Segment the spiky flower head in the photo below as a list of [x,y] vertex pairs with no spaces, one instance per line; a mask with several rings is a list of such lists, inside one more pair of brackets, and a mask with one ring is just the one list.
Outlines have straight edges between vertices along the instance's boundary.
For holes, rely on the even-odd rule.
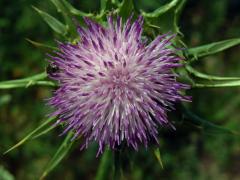
[[179,90],[188,88],[187,86],[176,81],[176,76],[171,69],[180,66],[179,61],[181,58],[176,54],[177,50],[170,47],[173,36],[167,34],[159,36],[153,41],[149,43],[143,41],[141,36],[143,29],[143,18],[139,17],[133,24],[130,17],[124,25],[122,20],[119,16],[114,24],[113,17],[108,17],[108,26],[104,27],[86,18],[85,21],[87,28],[78,27],[78,32],[81,40],[76,44],[66,43],[59,43],[59,50],[56,55],[51,57],[51,62],[60,70],[50,75],[51,77],[59,82],[59,88],[54,92],[54,96],[49,100],[49,104],[55,108],[54,116],[58,116],[57,124],[64,122],[66,126],[64,133],[71,130],[76,133],[74,137],[83,136],[85,141],[83,147],[87,147],[89,142],[96,141],[99,145],[99,154],[103,151],[104,147],[108,146],[113,149],[125,141],[128,146],[138,149],[139,144],[143,144],[147,146],[150,140],[158,141],[158,126],[171,125],[167,118],[167,110],[171,109],[175,102],[189,99],[180,94]]

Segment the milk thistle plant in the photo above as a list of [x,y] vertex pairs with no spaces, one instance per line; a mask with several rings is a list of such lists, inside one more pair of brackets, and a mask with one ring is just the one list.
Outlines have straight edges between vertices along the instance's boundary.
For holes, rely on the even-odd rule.
[[178,130],[168,117],[169,112],[174,114],[176,107],[180,109],[183,116],[187,117],[194,123],[215,131],[233,132],[203,120],[186,108],[191,105],[191,98],[187,93],[187,89],[214,87],[217,88],[239,86],[240,81],[239,77],[221,77],[204,74],[193,68],[192,64],[202,57],[217,53],[240,43],[240,39],[230,39],[191,48],[186,46],[182,39],[183,35],[180,31],[178,24],[180,14],[187,0],[174,0],[150,13],[145,12],[136,8],[132,0],[124,0],[120,2],[112,0],[101,0],[101,10],[97,13],[86,13],[74,8],[67,0],[51,0],[66,22],[61,22],[46,12],[35,7],[34,8],[55,33],[59,34],[62,40],[56,41],[56,48],[30,40],[33,45],[48,49],[47,57],[49,65],[43,73],[22,79],[0,82],[0,89],[21,88],[30,88],[34,86],[49,86],[54,88],[53,95],[47,101],[47,106],[53,107],[53,111],[43,123],[13,147],[6,151],[6,153],[14,149],[34,137],[38,137],[50,131],[59,125],[63,126],[62,138],[65,138],[59,149],[44,171],[42,177],[46,176],[62,159],[69,151],[73,143],[82,138],[81,149],[87,148],[94,143],[98,144],[97,156],[104,154],[101,166],[103,167],[110,150],[117,155],[123,149],[133,149],[137,150],[142,147],[154,147],[154,154],[161,163],[159,147],[160,128],[174,129]]

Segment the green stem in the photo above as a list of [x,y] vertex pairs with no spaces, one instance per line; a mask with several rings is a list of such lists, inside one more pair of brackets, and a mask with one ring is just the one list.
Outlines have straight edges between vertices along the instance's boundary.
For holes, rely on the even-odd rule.
[[211,88],[210,87],[214,88],[223,87],[235,87],[240,86],[240,80],[236,81],[233,81],[221,83],[205,84],[200,84],[196,83],[191,86],[194,88],[209,88],[207,87]]
[[227,80],[240,80],[240,77],[224,77],[209,75],[202,73],[196,70],[190,66],[188,65],[185,66],[187,71],[193,75],[198,78],[210,80],[226,81]]
[[121,157],[119,156],[121,156],[120,152],[121,154],[120,150],[115,150],[114,153],[114,179],[116,180],[120,180],[121,178]]
[[95,180],[104,180],[109,178],[109,173],[111,166],[110,168],[111,164],[111,151],[108,149],[106,149],[103,155],[98,168],[97,174],[95,178]]
[[47,76],[46,72],[44,72],[33,76],[21,79],[13,80],[4,81],[0,82],[0,89],[6,89],[19,88],[32,86],[36,85],[41,86],[56,86],[56,84],[51,81],[43,81]]

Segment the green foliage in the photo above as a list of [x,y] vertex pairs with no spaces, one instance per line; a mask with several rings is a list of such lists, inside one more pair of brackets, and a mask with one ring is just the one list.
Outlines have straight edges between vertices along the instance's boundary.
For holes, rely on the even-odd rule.
[[161,158],[160,149],[161,148],[156,148],[154,151],[154,155],[155,155],[162,169],[164,168],[163,163]]
[[13,175],[9,173],[6,169],[1,166],[0,167],[0,179],[3,180],[14,180],[14,179]]
[[58,50],[56,49],[58,48],[51,46],[41,43],[31,40],[27,38],[26,40],[33,45],[40,49],[42,49],[46,51]]
[[237,133],[229,129],[216,125],[210,121],[202,118],[192,112],[186,108],[184,107],[182,107],[182,109],[183,113],[187,120],[189,120],[201,129],[206,133],[216,134],[220,133],[234,134],[236,135]]
[[32,138],[37,135],[38,137],[39,135],[39,133],[45,132],[49,125],[55,118],[49,118],[45,121],[34,130],[31,132],[25,137],[20,141],[5,152],[4,154],[8,153],[13,150],[17,148],[23,144],[27,141],[31,139]]
[[73,7],[68,1],[64,0],[62,0],[63,3],[71,14],[78,16],[87,17],[91,17],[94,15],[91,13],[86,13],[79,10]]
[[71,132],[69,132],[67,136],[66,136],[64,140],[58,149],[55,154],[52,158],[48,163],[43,173],[40,178],[40,179],[44,179],[49,173],[51,171],[58,165],[67,154],[69,151],[73,143],[73,141],[71,140],[73,136],[73,133]]
[[101,158],[101,159],[98,169],[95,179],[96,180],[104,180],[108,178],[109,177],[109,173],[111,169],[111,151],[108,149],[107,148]]
[[119,8],[118,12],[119,10],[119,15],[125,20],[135,11],[133,11],[134,9],[133,0],[123,0],[121,4],[120,3]]
[[198,47],[190,48],[188,49],[187,53],[189,56],[193,56],[194,59],[197,59],[206,56],[214,54],[225,50],[232,47],[240,44],[240,38],[233,38],[235,39],[230,39],[218,42],[211,43],[206,45],[203,45]]
[[145,17],[152,18],[157,18],[166,13],[172,9],[176,7],[176,5],[182,0],[173,0],[167,4],[160,7],[153,12],[149,13],[144,13],[146,12],[142,11],[142,15]]
[[149,13],[147,13],[142,10],[141,9],[141,13],[145,19],[148,23],[149,24],[160,27],[160,30],[163,32],[167,32],[171,31],[174,33],[176,33],[181,34],[181,33],[178,26],[178,21],[182,10],[186,1],[187,0],[173,0],[168,3],[160,7],[154,11]]
[[62,35],[66,35],[67,33],[67,29],[65,25],[58,20],[52,16],[45,12],[40,10],[37,8],[33,6],[34,9],[41,15],[44,20],[55,32],[60,34]]

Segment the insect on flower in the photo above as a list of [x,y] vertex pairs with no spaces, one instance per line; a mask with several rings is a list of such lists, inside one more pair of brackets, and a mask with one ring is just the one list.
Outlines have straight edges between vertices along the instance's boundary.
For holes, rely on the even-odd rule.
[[53,56],[51,56],[51,63],[59,69],[50,77],[58,81],[59,87],[54,93],[53,97],[49,100],[49,104],[55,108],[53,115],[58,117],[57,124],[64,122],[66,128],[63,133],[65,133],[71,130],[76,133],[74,137],[83,136],[84,142],[82,148],[87,147],[90,142],[95,141],[99,144],[99,149],[98,154],[103,152],[104,147],[108,146],[113,149],[119,145],[124,141],[130,146],[137,150],[140,144],[147,146],[152,139],[158,143],[158,127],[171,125],[167,118],[167,110],[171,109],[176,101],[188,101],[189,97],[180,94],[180,90],[189,88],[189,86],[180,83],[176,81],[177,75],[173,73],[172,69],[181,66],[179,62],[182,58],[177,55],[177,49],[170,48],[173,35],[166,34],[159,36],[149,44],[141,40],[141,36],[143,31],[143,18],[140,17],[132,23],[132,17],[129,18],[125,24],[119,16],[114,23],[113,17],[107,17],[108,26],[104,27],[99,24],[94,22],[89,19],[85,19],[87,28],[78,27],[77,29],[81,39],[77,44],[65,43],[59,43],[59,51]]

